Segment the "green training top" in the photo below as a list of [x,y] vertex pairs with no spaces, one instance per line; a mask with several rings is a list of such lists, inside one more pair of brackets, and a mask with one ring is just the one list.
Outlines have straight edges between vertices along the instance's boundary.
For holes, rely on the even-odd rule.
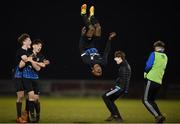
[[166,67],[168,60],[168,58],[166,54],[161,52],[154,52],[154,62],[151,69],[150,70],[147,75],[147,79],[148,79],[155,82],[159,84],[162,84],[162,81]]

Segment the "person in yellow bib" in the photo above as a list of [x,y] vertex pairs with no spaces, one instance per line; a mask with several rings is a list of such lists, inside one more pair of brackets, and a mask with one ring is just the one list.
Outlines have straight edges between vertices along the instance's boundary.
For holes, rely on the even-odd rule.
[[155,104],[155,99],[160,88],[162,84],[162,82],[166,67],[168,61],[168,57],[167,56],[164,52],[165,48],[165,43],[161,41],[157,41],[153,44],[154,48],[154,52],[151,53],[146,63],[145,71],[144,74],[144,78],[148,80],[147,81],[146,85],[143,99],[143,103],[145,106],[149,111],[155,118],[155,122],[157,123],[161,123],[166,120],[165,119],[165,118],[161,113],[156,103]]

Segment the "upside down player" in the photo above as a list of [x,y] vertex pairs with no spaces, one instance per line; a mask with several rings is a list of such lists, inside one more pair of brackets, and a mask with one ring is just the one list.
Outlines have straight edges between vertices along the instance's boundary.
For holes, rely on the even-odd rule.
[[119,68],[118,76],[115,81],[115,87],[105,93],[102,97],[107,107],[111,114],[110,117],[107,118],[106,121],[110,121],[114,120],[118,122],[122,122],[123,120],[121,116],[117,107],[114,102],[121,96],[128,93],[129,83],[131,75],[131,68],[126,59],[125,58],[125,53],[121,51],[116,51],[114,56],[114,60],[115,60]]
[[93,75],[97,76],[101,76],[102,74],[102,66],[104,66],[107,64],[107,60],[109,52],[111,48],[111,42],[112,38],[116,36],[116,33],[114,32],[110,33],[103,55],[103,56],[100,55],[98,50],[97,49],[95,44],[99,41],[101,40],[101,28],[100,24],[96,18],[94,16],[94,6],[91,6],[90,9],[90,13],[88,18],[86,12],[87,6],[88,5],[84,4],[81,7],[81,15],[83,18],[84,24],[86,25],[82,28],[81,33],[81,35],[79,45],[81,56],[82,59],[84,63],[91,67],[91,71]]
[[[32,46],[33,49],[32,50],[31,59],[35,61],[40,68],[41,69],[41,68],[45,68],[46,66],[50,64],[49,60],[45,59],[45,57],[41,54],[41,50],[43,46],[43,42],[39,39],[37,39],[33,41]],[[35,96],[34,94],[34,97],[35,98],[34,105],[36,113],[35,122],[38,123],[40,119],[40,103],[39,98],[40,92],[39,83],[37,82],[39,78],[39,77],[36,79],[32,80],[32,85],[34,92]],[[29,121],[29,112],[28,101],[29,103],[28,98],[26,101],[26,105],[24,115],[22,116],[24,120]],[[39,74],[37,73],[41,70],[37,70],[39,71],[35,71],[36,74]]]

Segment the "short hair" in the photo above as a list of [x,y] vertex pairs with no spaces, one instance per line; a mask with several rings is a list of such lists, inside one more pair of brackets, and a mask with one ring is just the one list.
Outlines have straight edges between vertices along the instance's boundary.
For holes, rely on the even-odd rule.
[[155,47],[153,48],[157,47],[161,47],[165,48],[165,43],[163,41],[157,40],[159,41],[154,42],[153,46]]
[[21,34],[18,38],[18,42],[22,45],[24,40],[27,38],[30,38],[30,35],[26,33]]
[[35,39],[32,43],[32,45],[42,44],[42,47],[44,45],[43,41],[39,39]]
[[116,51],[114,55],[114,57],[120,57],[124,60],[126,55],[125,54],[124,52],[119,50],[120,51]]

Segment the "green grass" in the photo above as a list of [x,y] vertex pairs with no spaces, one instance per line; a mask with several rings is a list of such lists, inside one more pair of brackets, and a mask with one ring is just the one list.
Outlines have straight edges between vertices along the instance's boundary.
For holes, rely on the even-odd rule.
[[[41,98],[41,121],[39,122],[46,123],[54,122],[59,123],[64,122],[75,123],[91,123],[91,122],[95,123],[104,122],[104,120],[109,114],[101,98],[76,98],[48,97],[45,97]],[[154,118],[153,117],[145,108],[141,101],[142,100],[131,100],[119,99],[116,103],[125,122],[154,122]],[[166,122],[180,122],[180,100],[159,100],[157,102],[162,112],[166,117],[167,118]],[[16,115],[16,111],[15,104],[16,98],[8,97],[0,97],[0,122],[8,122],[10,123],[15,122]]]

